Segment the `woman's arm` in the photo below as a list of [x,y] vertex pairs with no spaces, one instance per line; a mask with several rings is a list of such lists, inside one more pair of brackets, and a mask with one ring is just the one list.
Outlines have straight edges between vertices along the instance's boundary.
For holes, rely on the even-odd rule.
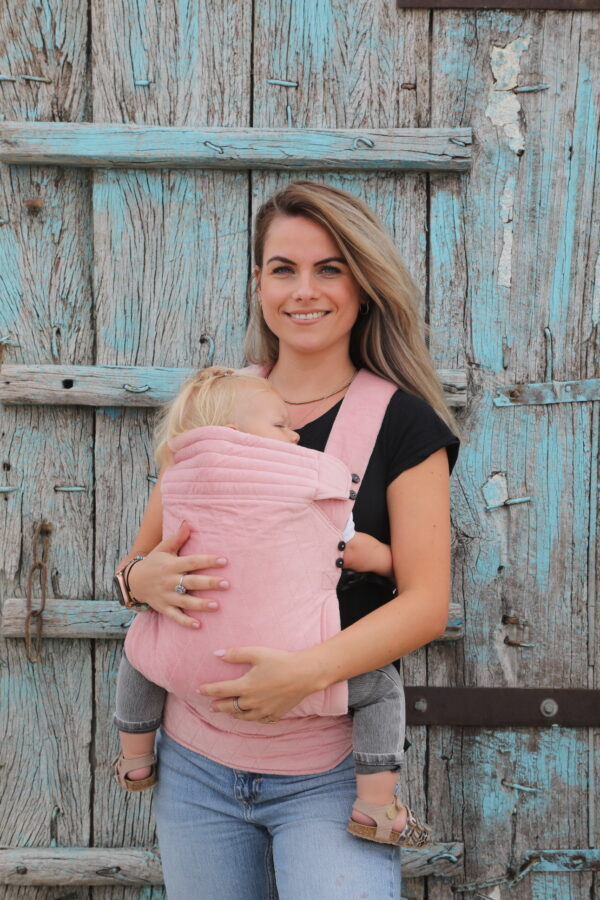
[[392,556],[398,594],[395,598],[322,644],[308,651],[321,673],[320,680],[323,686],[381,666],[400,658],[443,634],[447,623],[450,592],[450,508],[448,462],[446,449],[442,448],[420,464],[402,473],[388,486],[387,499],[390,523]]
[[166,465],[161,468],[155,487],[151,494],[138,532],[129,553],[119,562],[117,570],[133,557],[141,553],[145,558],[130,570],[129,582],[133,595],[141,602],[148,603],[154,610],[172,618],[184,627],[199,628],[201,623],[184,613],[186,609],[212,612],[219,608],[219,604],[214,596],[208,598],[177,594],[174,589],[184,573],[187,591],[221,591],[227,589],[228,583],[221,577],[185,574],[206,568],[220,568],[228,562],[209,555],[178,556],[178,551],[189,538],[189,527],[184,521],[176,533],[163,539],[162,532],[162,501],[160,486]]
[[[391,543],[398,595],[383,606],[321,644],[306,650],[294,653],[257,648],[228,649],[223,658],[231,662],[250,662],[254,666],[243,676],[235,680],[202,686],[201,693],[214,697],[239,697],[239,705],[251,711],[237,717],[250,719],[279,718],[310,693],[323,689],[334,683],[383,666],[428,643],[443,633],[447,621],[450,590],[450,512],[448,460],[446,449],[442,448],[417,465],[400,474],[388,488],[387,497],[391,531]],[[213,702],[213,708],[231,713],[233,709],[231,698]]]

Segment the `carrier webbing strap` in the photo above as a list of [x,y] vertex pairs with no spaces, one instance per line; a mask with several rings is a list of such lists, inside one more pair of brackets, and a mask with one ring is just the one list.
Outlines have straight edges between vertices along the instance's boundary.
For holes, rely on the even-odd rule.
[[357,374],[347,391],[335,420],[324,451],[339,458],[347,465],[351,472],[362,480],[368,465],[387,407],[392,396],[397,391],[397,386],[362,368]]

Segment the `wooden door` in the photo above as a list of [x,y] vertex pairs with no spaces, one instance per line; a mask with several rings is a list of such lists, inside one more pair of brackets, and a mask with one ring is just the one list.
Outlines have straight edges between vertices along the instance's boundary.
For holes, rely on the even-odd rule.
[[[403,666],[408,686],[598,688],[596,604],[597,576],[599,261],[597,151],[599,108],[598,13],[396,10],[393,0],[265,0],[144,3],[62,0],[49,6],[24,0],[0,9],[0,309],[2,351],[1,472],[3,640],[0,645],[1,724],[0,898],[162,898],[149,796],[124,795],[112,784],[108,765],[117,745],[111,721],[116,668],[127,618],[116,607],[110,586],[114,564],[132,541],[156,473],[149,440],[153,405],[176,388],[178,374],[210,362],[241,364],[250,223],[258,205],[279,185],[306,175],[357,193],[382,216],[423,291],[433,356],[465,431],[453,482],[454,604],[446,639],[412,655]],[[597,796],[599,731],[588,727],[411,725],[405,792],[433,825],[439,842],[428,854],[405,854],[404,898],[458,897],[583,899],[594,895],[600,862]],[[28,576],[45,543],[35,531],[48,523],[48,597],[41,659],[29,663],[22,636]],[[182,128],[224,128],[225,153],[212,132],[201,137],[205,163],[182,164]],[[289,171],[277,170],[261,144],[262,129],[279,129],[290,153]],[[118,129],[127,124],[167,129],[132,138]],[[414,129],[415,150],[403,155],[402,128]],[[445,150],[435,150],[425,129],[438,129]],[[43,123],[81,125],[67,134]],[[40,599],[39,571],[33,581],[34,605]],[[147,147],[162,140],[159,160]]]

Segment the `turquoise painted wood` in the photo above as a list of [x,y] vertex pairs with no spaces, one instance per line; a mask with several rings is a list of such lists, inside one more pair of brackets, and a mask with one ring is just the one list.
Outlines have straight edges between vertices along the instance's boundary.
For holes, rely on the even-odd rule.
[[135,125],[48,124],[0,122],[0,161],[5,163],[106,167],[185,168],[314,170],[469,171],[472,137],[470,129],[317,129],[160,128]]
[[[451,151],[471,163],[467,172],[311,170],[309,176],[363,196],[385,221],[421,286],[436,367],[468,374],[467,403],[458,413],[466,435],[453,483],[454,600],[464,608],[465,640],[433,644],[403,661],[409,684],[598,687],[598,474],[600,411],[593,389],[600,375],[600,256],[598,148],[600,64],[598,12],[399,10],[388,0],[257,0],[241,4],[185,0],[107,3],[58,0],[51,7],[20,0],[0,7],[0,122],[19,123],[20,135],[49,127],[72,133],[171,135],[172,129],[278,132],[305,149],[308,135],[363,130],[372,135],[400,129],[453,129],[473,135],[473,145]],[[0,164],[0,347],[3,364],[29,366],[120,366],[170,370],[241,361],[251,216],[271,190],[297,176],[292,172],[258,170],[253,159],[237,160],[235,169],[195,168],[202,156],[136,156],[128,143],[123,168],[75,168],[80,149],[37,165]],[[403,896],[412,900],[478,896],[494,900],[586,900],[598,892],[600,733],[599,729],[500,729],[412,728],[404,778],[405,795],[427,816],[445,849],[443,874],[405,879]],[[48,639],[39,664],[27,663],[21,639],[0,642],[0,780],[0,846],[63,849],[69,860],[83,848],[152,849],[156,843],[149,799],[123,796],[111,783],[108,764],[117,746],[111,718],[120,640]],[[110,596],[113,565],[132,543],[154,478],[150,408],[3,405],[0,434],[3,536],[0,599],[25,596],[35,525],[42,517],[53,524],[49,594],[62,602],[101,601]],[[58,895],[99,900],[157,900],[165,895],[160,884],[74,884]],[[48,898],[57,892],[40,885],[0,884],[0,898]],[[106,163],[112,149],[88,148],[87,163]],[[94,491],[55,491],[57,486],[94,485]],[[593,393],[567,398],[567,383]],[[374,148],[356,147],[364,166]]]

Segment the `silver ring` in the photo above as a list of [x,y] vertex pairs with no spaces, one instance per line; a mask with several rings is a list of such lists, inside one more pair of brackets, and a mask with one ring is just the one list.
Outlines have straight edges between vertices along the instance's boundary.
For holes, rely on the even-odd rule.
[[181,575],[180,580],[178,584],[175,588],[175,592],[179,594],[186,594],[187,590],[183,584],[183,579],[185,574],[188,574],[186,573],[185,573]]
[[236,713],[242,713],[246,711],[247,710],[242,709],[239,704],[239,697],[233,697],[232,700],[234,709]]

